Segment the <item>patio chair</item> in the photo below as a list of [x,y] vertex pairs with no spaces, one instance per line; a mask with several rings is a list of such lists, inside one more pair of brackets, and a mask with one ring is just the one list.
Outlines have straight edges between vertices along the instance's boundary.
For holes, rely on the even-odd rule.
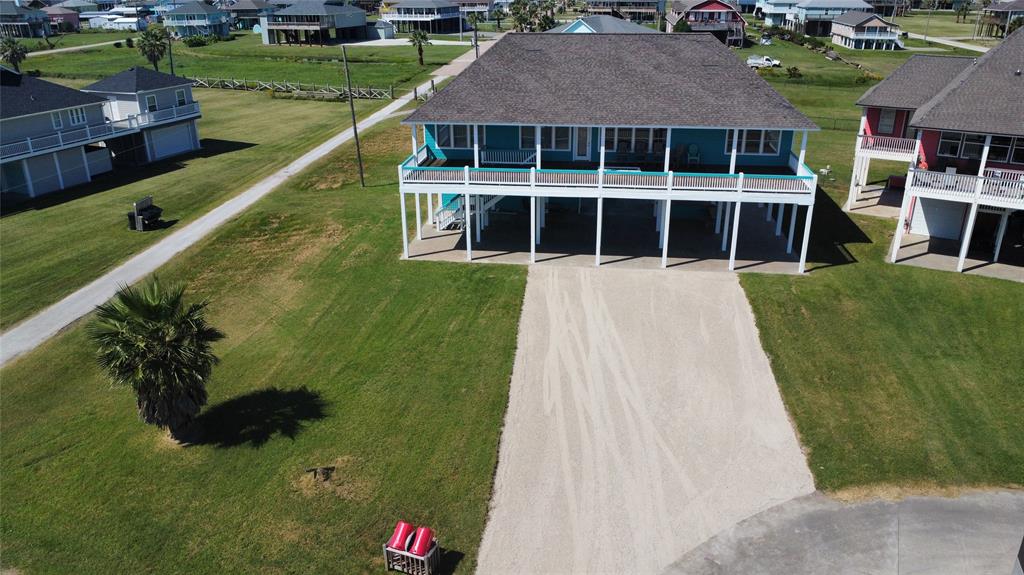
[[687,146],[687,166],[699,165],[701,162],[700,149],[698,145],[692,143]]

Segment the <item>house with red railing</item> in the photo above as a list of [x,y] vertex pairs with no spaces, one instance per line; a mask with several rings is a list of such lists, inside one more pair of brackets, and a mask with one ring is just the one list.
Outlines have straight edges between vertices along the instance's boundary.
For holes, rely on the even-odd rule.
[[743,46],[746,22],[742,16],[738,6],[726,0],[678,0],[673,2],[666,18],[673,30],[678,29],[680,22],[684,22],[689,31],[710,33],[727,45]]
[[[802,273],[807,252],[818,176],[805,165],[806,135],[818,127],[710,34],[512,34],[507,35],[402,122],[412,128],[412,153],[398,168],[402,206],[404,258],[411,254],[405,221],[407,198],[415,200],[417,239],[449,229],[461,229],[466,259],[471,261],[476,245],[493,251],[500,230],[511,252],[530,254],[521,261],[533,263],[542,240],[550,253],[560,241],[587,255],[592,248],[595,265],[602,265],[602,248],[634,237],[624,254],[648,251],[665,266],[671,248],[678,253],[704,245],[701,261],[720,260],[722,268],[735,269],[737,243],[742,235],[747,254],[769,245]],[[792,253],[799,232],[798,257]]]
[[962,271],[969,250],[986,250],[991,261],[998,261],[1006,237],[1020,237],[1024,205],[1024,41],[1024,34],[1018,32],[978,59],[916,55],[858,100],[863,112],[855,147],[855,161],[846,208],[854,207],[867,180],[872,159],[907,162],[907,174],[889,178],[889,187],[904,189],[891,259],[897,261],[905,234],[959,242],[956,270]]

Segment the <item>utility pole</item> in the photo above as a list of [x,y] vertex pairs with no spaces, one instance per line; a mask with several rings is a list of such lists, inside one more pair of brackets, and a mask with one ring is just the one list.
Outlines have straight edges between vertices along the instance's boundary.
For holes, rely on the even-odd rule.
[[351,85],[348,61],[347,60],[347,53],[345,45],[342,45],[343,60],[351,118],[352,127],[356,148],[361,188],[365,188],[364,172],[361,155],[361,151],[356,118],[354,107],[354,99]]
[[175,75],[174,68],[172,43],[172,41],[170,34],[167,34],[168,53],[169,59],[170,71],[171,75]]
[[930,23],[931,18],[934,12],[938,0],[933,0],[935,1],[930,2],[930,7],[928,17],[926,20],[926,24],[924,32],[924,41],[927,42],[928,36],[928,31]]

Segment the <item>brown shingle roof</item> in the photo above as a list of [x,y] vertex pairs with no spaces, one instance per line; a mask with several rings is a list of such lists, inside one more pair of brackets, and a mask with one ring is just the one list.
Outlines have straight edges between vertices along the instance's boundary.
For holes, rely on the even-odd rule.
[[915,109],[927,103],[932,97],[946,86],[960,73],[973,63],[974,59],[969,57],[956,57],[921,55],[914,55],[902,65],[890,74],[886,79],[869,89],[857,102],[858,106],[909,109]]

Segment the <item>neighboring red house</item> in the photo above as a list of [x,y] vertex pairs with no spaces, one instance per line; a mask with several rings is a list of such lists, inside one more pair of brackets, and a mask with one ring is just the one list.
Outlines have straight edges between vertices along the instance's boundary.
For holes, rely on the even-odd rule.
[[737,6],[724,0],[680,0],[673,2],[666,19],[674,31],[681,20],[691,31],[698,32],[710,32],[727,45],[743,45],[746,23]]
[[78,12],[70,9],[59,6],[49,6],[41,9],[46,13],[49,18],[52,28],[56,31],[64,32],[77,31],[80,29],[80,20]]
[[1024,226],[1024,110],[1024,73],[1020,70],[1024,57],[1024,33],[1017,32],[980,58],[915,55],[882,82],[867,91],[857,103],[863,110],[857,141],[847,209],[854,207],[867,180],[871,159],[906,162],[908,166],[905,181],[890,177],[890,181],[905,188],[891,259],[896,261],[904,232],[931,238],[960,241],[957,271],[962,271],[968,249],[988,249],[994,262],[999,259],[1005,236],[1017,237]]

